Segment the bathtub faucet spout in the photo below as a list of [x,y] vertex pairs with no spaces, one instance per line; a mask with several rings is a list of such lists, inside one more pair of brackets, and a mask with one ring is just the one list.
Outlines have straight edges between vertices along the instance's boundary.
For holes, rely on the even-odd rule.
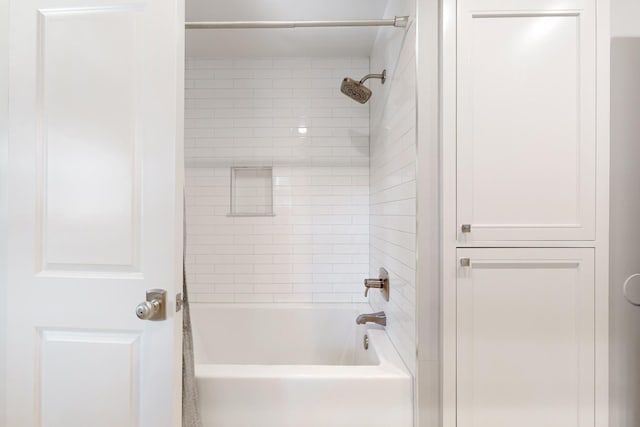
[[375,313],[361,314],[356,318],[356,324],[360,325],[368,323],[375,323],[382,326],[386,326],[386,316],[384,312],[380,311]]

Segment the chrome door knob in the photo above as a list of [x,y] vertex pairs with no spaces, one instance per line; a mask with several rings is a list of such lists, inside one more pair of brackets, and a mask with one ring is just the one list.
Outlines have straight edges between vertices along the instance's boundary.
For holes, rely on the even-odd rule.
[[152,318],[159,311],[160,303],[157,299],[152,301],[146,301],[142,302],[136,306],[136,314],[139,319],[144,320],[148,320]]
[[166,291],[161,289],[151,289],[146,292],[146,300],[137,305],[135,309],[135,312],[138,318],[142,320],[161,321],[166,319]]

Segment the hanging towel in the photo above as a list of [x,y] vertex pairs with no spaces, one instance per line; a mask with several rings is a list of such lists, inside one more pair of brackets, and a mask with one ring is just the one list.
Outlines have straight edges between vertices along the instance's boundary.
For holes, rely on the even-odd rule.
[[186,244],[186,215],[184,215],[183,230],[183,316],[183,341],[182,374],[182,427],[201,427],[201,422],[198,404],[199,400],[194,369],[194,360],[193,341],[187,287],[185,260]]

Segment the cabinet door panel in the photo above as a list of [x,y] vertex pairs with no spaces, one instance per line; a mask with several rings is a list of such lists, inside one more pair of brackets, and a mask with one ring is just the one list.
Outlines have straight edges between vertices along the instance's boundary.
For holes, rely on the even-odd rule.
[[593,6],[587,8],[565,11],[521,12],[461,11],[458,71],[459,87],[458,111],[457,186],[458,225],[471,224],[471,233],[459,233],[460,242],[496,241],[591,240],[595,237],[595,42]]
[[470,267],[459,267],[457,290],[457,355],[458,427],[594,427],[594,268],[593,249],[459,249],[458,256],[470,259]]

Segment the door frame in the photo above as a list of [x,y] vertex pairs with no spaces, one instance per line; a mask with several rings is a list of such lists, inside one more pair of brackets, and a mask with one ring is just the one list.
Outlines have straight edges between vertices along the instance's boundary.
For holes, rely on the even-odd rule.
[[8,326],[7,321],[7,301],[6,297],[7,287],[7,265],[8,245],[7,234],[8,226],[7,219],[8,207],[7,180],[8,158],[8,111],[9,89],[8,73],[9,67],[9,0],[0,0],[0,16],[5,17],[0,24],[0,273],[0,310],[0,425],[6,425],[6,334]]
[[440,364],[440,344],[441,338],[440,325],[441,305],[440,276],[441,244],[440,215],[439,211],[441,198],[440,187],[441,182],[440,139],[440,98],[439,94],[440,74],[440,55],[441,30],[439,24],[442,10],[440,0],[417,0],[416,22],[417,26],[416,59],[417,75],[417,194],[417,244],[416,283],[421,285],[416,287],[415,311],[417,331],[417,368],[414,388],[415,427],[435,427],[441,425],[440,390],[441,385]]

